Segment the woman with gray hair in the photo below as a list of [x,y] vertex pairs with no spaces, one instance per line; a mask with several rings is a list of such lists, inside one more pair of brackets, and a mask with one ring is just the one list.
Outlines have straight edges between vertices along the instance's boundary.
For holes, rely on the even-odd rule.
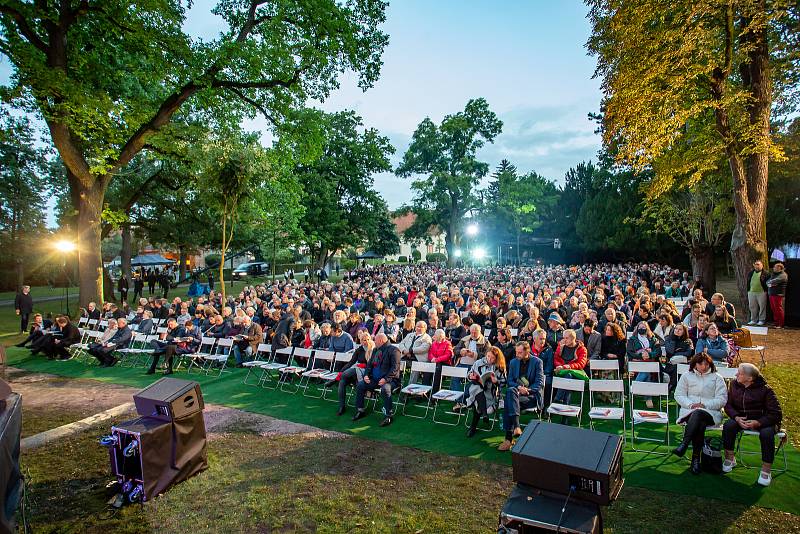
[[749,363],[742,363],[738,368],[735,380],[731,384],[724,411],[731,418],[723,424],[723,446],[725,450],[725,459],[723,463],[723,473],[729,473],[736,465],[734,450],[735,441],[739,433],[746,430],[758,432],[761,445],[762,467],[757,483],[763,486],[769,486],[771,479],[771,469],[775,453],[774,439],[782,418],[782,411],[775,392],[768,385],[756,366]]

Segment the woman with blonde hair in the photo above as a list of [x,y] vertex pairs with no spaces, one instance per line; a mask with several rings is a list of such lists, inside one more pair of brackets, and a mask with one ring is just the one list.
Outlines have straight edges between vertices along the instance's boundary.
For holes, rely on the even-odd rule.
[[337,378],[329,383],[331,385],[338,380],[338,397],[339,407],[336,415],[342,416],[346,409],[346,389],[349,384],[356,384],[363,379],[367,363],[372,355],[375,345],[371,335],[365,329],[358,331],[358,338],[359,344],[353,352],[351,359],[342,369]]
[[499,390],[505,382],[506,370],[506,362],[502,351],[496,347],[490,347],[484,357],[474,362],[467,376],[470,383],[467,390],[466,406],[472,408],[472,419],[466,437],[473,437],[477,430],[477,426],[481,417],[487,418],[495,412]]

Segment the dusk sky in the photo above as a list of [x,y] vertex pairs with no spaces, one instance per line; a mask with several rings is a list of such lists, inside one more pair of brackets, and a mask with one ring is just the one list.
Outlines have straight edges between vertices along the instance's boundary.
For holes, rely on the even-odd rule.
[[[599,110],[600,94],[598,81],[592,79],[594,60],[586,55],[584,44],[590,32],[586,7],[580,0],[538,1],[438,0],[396,0],[390,4],[383,29],[391,38],[384,55],[380,80],[364,94],[356,85],[352,76],[343,76],[341,88],[319,107],[327,111],[351,109],[361,115],[366,126],[376,128],[389,138],[397,150],[392,164],[399,162],[418,123],[427,116],[438,122],[447,114],[461,111],[470,98],[484,97],[504,123],[503,131],[493,145],[487,145],[478,155],[493,168],[505,157],[524,172],[534,170],[561,183],[566,170],[582,161],[594,158],[601,142],[586,114]],[[223,28],[221,19],[209,14],[215,0],[196,0],[186,22],[187,30],[195,36],[210,40]],[[376,187],[393,209],[411,200],[410,180],[385,173],[375,177]],[[262,119],[246,123],[246,129],[267,131],[269,126]],[[4,58],[0,64],[0,81],[7,79],[9,68]]]

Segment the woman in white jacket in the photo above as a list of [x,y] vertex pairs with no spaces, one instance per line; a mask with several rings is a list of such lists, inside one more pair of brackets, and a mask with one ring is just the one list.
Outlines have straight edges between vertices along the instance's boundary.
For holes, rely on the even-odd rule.
[[678,421],[686,424],[683,441],[672,453],[682,458],[691,442],[692,448],[691,472],[698,475],[701,469],[700,459],[704,442],[704,434],[706,427],[720,424],[722,419],[721,411],[727,401],[727,389],[724,379],[717,373],[712,358],[707,354],[701,353],[694,356],[690,362],[689,372],[683,374],[677,384],[675,392],[675,399],[680,407],[679,417]]

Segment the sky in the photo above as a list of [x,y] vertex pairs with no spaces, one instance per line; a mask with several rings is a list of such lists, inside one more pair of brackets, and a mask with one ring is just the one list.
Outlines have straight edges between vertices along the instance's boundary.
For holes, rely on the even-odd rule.
[[[535,171],[562,184],[565,172],[579,162],[595,158],[601,143],[587,114],[598,111],[601,96],[598,80],[592,79],[595,63],[583,47],[590,33],[586,6],[579,0],[395,0],[390,3],[382,30],[389,35],[389,44],[384,53],[380,80],[364,93],[356,86],[354,76],[343,75],[341,88],[317,106],[327,111],[354,110],[363,118],[365,126],[378,129],[396,148],[393,165],[399,163],[417,125],[427,116],[438,123],[445,115],[462,111],[469,99],[483,97],[503,122],[503,130],[493,144],[487,144],[477,155],[493,169],[505,157],[522,172]],[[187,32],[205,39],[214,38],[223,26],[222,20],[209,13],[216,0],[196,0],[186,19]],[[391,172],[375,175],[375,186],[393,209],[411,201],[410,179],[396,178]],[[264,119],[246,122],[246,129],[268,132],[269,128]],[[0,61],[0,83],[8,77],[8,63]]]

